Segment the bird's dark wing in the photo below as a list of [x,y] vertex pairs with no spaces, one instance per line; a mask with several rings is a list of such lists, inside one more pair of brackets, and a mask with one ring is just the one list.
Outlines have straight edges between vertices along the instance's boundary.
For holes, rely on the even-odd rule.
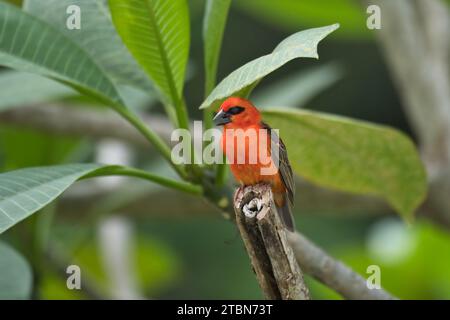
[[267,133],[271,135],[271,140],[278,148],[278,152],[271,152],[272,158],[275,163],[279,165],[279,172],[284,185],[287,191],[287,194],[290,206],[293,207],[295,191],[295,184],[292,169],[289,162],[286,148],[282,140],[277,135],[278,139],[274,140],[274,136],[276,133],[272,130],[270,126],[263,122],[261,122],[262,127],[268,131]]

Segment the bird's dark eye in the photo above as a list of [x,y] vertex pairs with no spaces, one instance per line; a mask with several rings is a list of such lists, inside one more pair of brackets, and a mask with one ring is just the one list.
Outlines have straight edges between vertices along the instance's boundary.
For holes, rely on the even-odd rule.
[[244,111],[245,109],[245,108],[240,106],[236,106],[231,108],[226,112],[231,115],[236,115]]

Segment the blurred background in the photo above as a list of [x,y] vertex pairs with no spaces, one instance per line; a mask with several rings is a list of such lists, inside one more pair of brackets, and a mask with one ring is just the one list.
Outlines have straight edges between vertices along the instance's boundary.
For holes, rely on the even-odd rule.
[[[401,299],[450,299],[450,241],[449,178],[442,182],[450,162],[449,118],[450,34],[449,1],[386,1],[381,12],[382,30],[369,30],[366,25],[368,2],[346,0],[277,0],[235,0],[232,4],[224,37],[219,69],[219,80],[246,62],[270,52],[282,39],[299,30],[337,23],[342,27],[319,45],[320,60],[298,59],[264,79],[252,95],[257,105],[284,105],[321,111],[393,126],[412,137],[419,146],[429,174],[430,196],[418,211],[418,219],[408,226],[382,202],[375,199],[322,189],[299,179],[295,211],[298,229],[331,254],[367,277],[366,268],[373,264],[381,266],[381,285]],[[27,260],[33,273],[32,297],[40,299],[141,298],[222,299],[258,299],[262,296],[236,228],[203,200],[187,196],[139,181],[120,178],[104,178],[76,184],[56,202],[2,235],[1,240],[13,247]],[[48,127],[49,119],[80,117],[81,121],[89,122],[92,114],[105,112],[105,121],[110,119],[102,107],[64,87],[38,77],[2,69],[0,74],[0,171],[26,167],[92,160],[101,162],[131,164],[172,175],[170,169],[144,145],[130,134],[114,131],[109,138],[93,129],[83,132],[63,121]],[[192,118],[202,118],[198,108],[204,97],[202,26],[204,0],[190,0],[191,22],[191,57],[185,93]],[[164,114],[156,100],[131,90],[126,94],[141,114]],[[71,264],[80,265],[83,291],[67,290],[65,268]],[[307,276],[313,299],[342,299],[339,295]],[[447,129],[441,134],[425,134],[442,127]],[[16,105],[24,106],[13,110],[8,108]]]

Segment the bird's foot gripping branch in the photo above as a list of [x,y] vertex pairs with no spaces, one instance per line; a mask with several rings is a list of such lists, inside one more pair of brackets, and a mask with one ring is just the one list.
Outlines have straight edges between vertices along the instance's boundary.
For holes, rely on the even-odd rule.
[[270,299],[303,300],[309,299],[309,292],[304,282],[303,274],[295,258],[293,251],[288,242],[287,231],[283,225],[273,201],[271,187],[265,183],[251,186],[238,188],[234,198],[234,205],[236,216],[236,222],[260,286],[266,298]]

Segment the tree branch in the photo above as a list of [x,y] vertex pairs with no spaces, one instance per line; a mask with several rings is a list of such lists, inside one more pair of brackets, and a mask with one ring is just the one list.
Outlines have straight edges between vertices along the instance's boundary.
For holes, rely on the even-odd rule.
[[271,299],[296,300],[309,300],[309,291],[304,282],[303,275],[295,259],[292,249],[288,243],[285,229],[277,213],[272,198],[272,193],[270,187],[266,185],[257,185],[238,189],[235,194],[234,207],[236,215],[236,222],[251,261],[254,270],[261,288],[266,298]]

